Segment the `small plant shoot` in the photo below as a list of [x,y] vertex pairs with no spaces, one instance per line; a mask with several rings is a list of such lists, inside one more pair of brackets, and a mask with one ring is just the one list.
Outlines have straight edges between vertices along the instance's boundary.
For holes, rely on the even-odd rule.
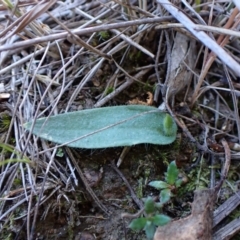
[[168,202],[173,195],[172,194],[172,190],[173,190],[177,188],[182,184],[182,180],[178,178],[179,171],[174,160],[169,165],[165,174],[165,181],[151,181],[149,184],[149,186],[156,188],[158,190],[160,190],[160,194],[159,196],[160,198],[160,202],[163,204]]
[[147,198],[144,205],[144,210],[147,216],[134,219],[129,226],[132,230],[138,231],[140,230],[144,230],[146,235],[148,239],[153,239],[157,226],[161,226],[165,225],[170,221],[170,217],[163,214],[159,214],[159,209],[163,208],[163,204],[167,203],[173,195],[172,190],[180,186],[180,182],[178,178],[178,169],[174,160],[169,165],[166,173],[165,174],[165,181],[153,181],[148,184],[161,192],[159,196],[160,202],[154,202],[152,198],[150,197]]
[[167,216],[163,214],[158,214],[158,210],[156,206],[156,204],[151,197],[148,197],[145,202],[144,206],[144,210],[145,210],[147,216],[134,219],[130,224],[129,226],[132,230],[137,231],[144,230],[146,235],[148,239],[153,239],[154,234],[156,230],[157,226],[161,226],[165,225],[171,220],[170,217]]
[[175,133],[173,132],[175,131],[173,125],[174,127],[174,123],[175,124],[173,119],[172,118],[169,114],[166,114],[164,118],[163,123],[164,134],[167,136],[170,136]]
[[176,165],[176,162],[174,161],[172,161],[169,165],[167,169],[167,172],[165,178],[166,182],[170,185],[173,185],[176,181],[178,177],[179,171]]

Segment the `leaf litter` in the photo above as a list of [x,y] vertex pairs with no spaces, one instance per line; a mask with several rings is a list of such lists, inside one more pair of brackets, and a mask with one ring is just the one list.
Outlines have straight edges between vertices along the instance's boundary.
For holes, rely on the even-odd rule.
[[[228,214],[238,216],[238,211],[233,212],[235,208],[227,209],[222,207],[225,201],[235,201],[239,178],[238,169],[240,129],[238,105],[239,89],[239,36],[237,31],[239,24],[239,10],[232,1],[218,2],[176,1],[159,0],[155,1],[65,1],[30,1],[26,2],[0,1],[0,35],[1,39],[0,54],[1,73],[0,112],[0,143],[9,144],[14,151],[8,151],[6,146],[1,148],[0,161],[27,157],[33,164],[11,161],[1,166],[0,179],[1,203],[0,202],[1,238],[6,239],[57,239],[144,239],[144,235],[130,231],[127,219],[121,219],[121,212],[135,213],[140,209],[142,200],[140,196],[138,207],[128,189],[109,164],[113,159],[117,160],[121,153],[121,149],[87,150],[57,149],[56,145],[35,137],[23,128],[26,122],[67,112],[96,107],[125,105],[135,99],[142,104],[146,100],[141,100],[143,95],[153,94],[153,106],[162,108],[174,117],[179,128],[177,141],[169,146],[138,145],[130,149],[119,169],[129,182],[133,192],[143,191],[138,196],[158,195],[153,190],[139,184],[141,177],[145,183],[152,180],[163,180],[167,163],[175,159],[179,167],[187,176],[189,180],[182,196],[176,194],[173,206],[166,205],[163,209],[164,213],[176,220],[191,212],[186,202],[193,202],[193,190],[198,189],[201,182],[205,188],[214,189],[219,181],[224,184],[218,190],[218,200],[209,208],[214,216],[203,220],[205,225],[214,219],[213,229],[209,235],[216,239],[227,239],[234,236],[238,239],[239,223]],[[220,203],[224,213],[220,216],[217,207]],[[205,216],[197,213],[195,220]],[[150,175],[143,169],[149,169]]]

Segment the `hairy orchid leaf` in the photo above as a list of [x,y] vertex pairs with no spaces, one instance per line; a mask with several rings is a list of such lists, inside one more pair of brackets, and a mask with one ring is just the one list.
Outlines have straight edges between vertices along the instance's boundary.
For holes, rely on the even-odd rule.
[[[129,146],[142,143],[147,143],[163,145],[172,143],[176,138],[177,127],[174,121],[167,113],[159,111],[157,108],[139,105],[129,105],[125,106],[120,106],[96,108],[61,114],[47,118],[43,118],[37,119],[33,128],[33,134],[50,141],[60,144],[66,144],[67,146],[79,148],[101,148],[125,146]],[[30,131],[32,122],[29,122],[23,126]],[[170,118],[170,122],[167,126],[167,135],[164,127]],[[172,128],[171,132],[168,128]]]

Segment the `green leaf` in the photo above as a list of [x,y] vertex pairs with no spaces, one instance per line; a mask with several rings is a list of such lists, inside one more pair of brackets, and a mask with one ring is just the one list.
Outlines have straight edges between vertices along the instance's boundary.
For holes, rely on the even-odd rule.
[[163,207],[163,203],[160,202],[156,202],[155,205],[156,209],[161,209]]
[[15,155],[17,156],[17,158],[9,159],[2,160],[0,163],[0,166],[2,166],[9,163],[21,163],[32,164],[32,162],[25,156],[20,156],[23,154],[17,150],[12,146],[8,144],[0,143],[0,150],[1,148],[5,151],[10,152]]
[[172,117],[168,114],[166,114],[163,121],[164,130],[164,134],[168,136],[170,136],[174,134],[174,128],[172,127],[174,123],[174,121]]
[[63,149],[62,148],[58,148],[57,151],[56,156],[59,157],[63,157],[64,155]]
[[160,226],[161,226],[165,225],[170,222],[171,218],[167,216],[162,214],[157,214],[159,215],[155,215],[152,219],[152,221],[155,225]]
[[7,159],[5,160],[0,162],[0,167],[9,163],[24,163],[31,164],[31,161],[24,159]]
[[178,188],[182,185],[183,181],[182,179],[178,179],[175,183],[175,186]]
[[135,231],[138,231],[144,229],[145,226],[147,222],[147,219],[143,217],[135,219],[130,223],[129,228],[130,228]]
[[145,202],[144,204],[144,208],[147,214],[150,214],[154,212],[155,210],[155,203],[151,197],[148,197]]
[[[127,106],[120,106],[91,109],[67,113],[49,117],[50,118],[41,118],[36,121],[33,129],[33,133],[41,138],[61,144],[66,144],[67,146],[81,148],[102,148],[122,146],[129,146],[142,143],[160,144],[161,145],[172,143],[176,138],[177,127],[174,121],[172,124],[172,128],[173,130],[171,135],[165,135],[164,126],[163,122],[166,114],[153,107],[137,105],[129,105]],[[29,122],[23,126],[30,131],[32,122]]]
[[177,180],[179,171],[178,170],[177,166],[176,165],[175,161],[172,161],[169,165],[167,170],[166,177],[166,182],[171,185],[174,185],[176,180]]
[[163,204],[169,201],[172,195],[171,190],[169,189],[165,189],[161,191],[160,194],[160,202]]
[[153,239],[156,229],[156,227],[152,222],[148,221],[147,220],[147,224],[146,224],[144,229],[147,237],[149,239]]
[[165,183],[167,182],[161,181],[151,181],[148,185],[155,188],[159,190],[167,188],[171,187],[168,185],[170,184]]

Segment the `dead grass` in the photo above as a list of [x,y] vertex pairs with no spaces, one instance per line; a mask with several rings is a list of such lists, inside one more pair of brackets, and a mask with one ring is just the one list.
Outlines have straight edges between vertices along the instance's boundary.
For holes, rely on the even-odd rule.
[[[167,110],[174,116],[179,126],[179,132],[194,143],[199,154],[198,159],[205,158],[214,166],[224,160],[225,155],[221,140],[225,138],[231,149],[230,159],[239,160],[239,150],[240,128],[238,99],[239,95],[240,63],[239,23],[240,19],[239,10],[229,1],[201,1],[200,5],[195,5],[194,1],[170,1],[166,0],[144,1],[86,1],[82,0],[68,1],[14,1],[0,1],[0,67],[0,112],[12,117],[8,127],[0,129],[0,142],[13,146],[22,158],[26,157],[31,160],[32,164],[10,162],[1,166],[0,179],[0,221],[1,237],[13,239],[11,232],[15,232],[15,239],[22,239],[21,231],[26,231],[25,239],[36,239],[36,222],[47,217],[50,209],[53,205],[53,198],[59,205],[62,199],[70,205],[69,194],[74,194],[79,185],[73,163],[65,152],[61,153],[54,144],[42,140],[23,129],[23,123],[42,117],[88,108],[127,104],[129,100],[142,98],[151,91],[154,96],[154,104],[162,109]],[[1,161],[16,158],[16,153],[2,149],[0,157]],[[218,173],[213,166],[209,186],[214,187]],[[57,153],[65,161],[55,161]],[[232,236],[240,229],[238,224]],[[235,190],[238,184],[231,182]],[[193,159],[188,159],[189,165]]]

